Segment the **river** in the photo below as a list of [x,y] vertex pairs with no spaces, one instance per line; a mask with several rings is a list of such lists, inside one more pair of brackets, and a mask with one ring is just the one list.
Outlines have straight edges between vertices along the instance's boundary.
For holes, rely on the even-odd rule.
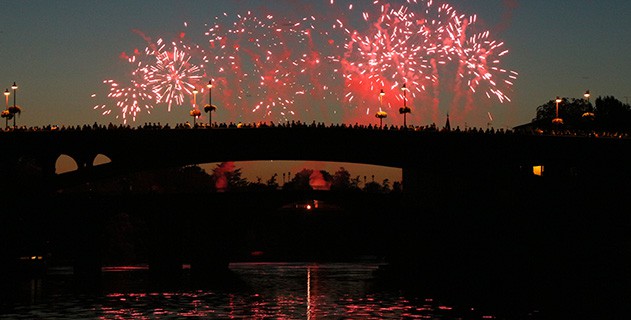
[[[56,268],[49,270],[45,276],[37,278],[26,278],[16,281],[13,293],[2,302],[1,319],[179,319],[184,318],[207,319],[445,319],[499,319],[492,312],[472,305],[454,305],[417,292],[412,293],[380,284],[375,274],[381,263],[231,263],[229,277],[218,283],[200,286],[191,282],[186,270],[175,280],[167,283],[154,282],[145,267],[126,266],[105,268],[97,282],[76,281],[71,268]],[[535,312],[525,318],[537,319]]]

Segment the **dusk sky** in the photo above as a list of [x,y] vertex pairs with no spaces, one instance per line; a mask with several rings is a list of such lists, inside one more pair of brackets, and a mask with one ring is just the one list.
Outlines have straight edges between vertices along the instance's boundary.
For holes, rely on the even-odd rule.
[[[4,1],[0,16],[0,89],[10,88],[14,81],[18,83],[17,102],[23,109],[16,124],[30,126],[124,123],[115,99],[107,97],[110,87],[102,81],[111,79],[123,86],[129,85],[134,66],[122,57],[131,57],[138,48],[138,58],[148,65],[152,63],[141,53],[150,44],[159,40],[200,47],[189,55],[202,67],[195,85],[204,90],[209,78],[218,79],[213,91],[213,103],[219,107],[212,119],[221,122],[241,122],[298,120],[308,122],[378,124],[373,112],[379,107],[376,87],[352,93],[356,99],[348,102],[348,93],[356,88],[345,86],[343,74],[348,71],[332,62],[319,64],[318,70],[307,67],[310,76],[295,76],[305,67],[285,61],[276,60],[283,70],[275,81],[294,81],[288,85],[265,84],[269,89],[253,94],[254,75],[240,83],[230,82],[234,77],[220,75],[216,68],[227,65],[224,58],[204,62],[198,51],[219,55],[209,44],[209,36],[204,34],[215,24],[227,28],[237,15],[256,17],[259,21],[296,22],[308,17],[314,34],[326,32],[310,49],[290,36],[283,37],[282,50],[290,55],[316,52],[323,61],[329,54],[343,58],[342,44],[349,42],[346,32],[334,28],[336,17],[344,21],[344,28],[356,30],[363,36],[371,35],[371,24],[362,19],[362,12],[376,13],[378,8],[369,1],[279,1],[225,1],[221,0],[177,1],[117,1],[79,0],[47,1]],[[590,90],[593,97],[612,95],[625,103],[631,94],[631,35],[631,2],[620,0],[574,0],[570,1],[524,0],[452,0],[446,2],[457,12],[466,16],[477,15],[477,21],[469,27],[467,36],[489,31],[488,39],[503,42],[501,51],[508,50],[497,62],[497,67],[518,73],[511,86],[504,86],[504,75],[491,72],[501,84],[502,93],[510,100],[500,103],[496,96],[487,97],[481,89],[459,93],[449,92],[449,76],[442,77],[441,92],[409,88],[416,96],[407,100],[412,108],[408,123],[416,125],[444,124],[446,114],[450,114],[452,127],[476,126],[486,128],[492,116],[491,125],[496,128],[510,128],[530,121],[535,115],[536,107],[558,96],[580,98],[585,90]],[[183,105],[173,105],[170,112],[165,102],[150,103],[153,109],[138,112],[134,122],[129,114],[124,118],[133,126],[149,122],[173,125],[192,120],[188,114],[193,98],[185,93]],[[386,85],[387,103],[383,105],[389,115],[384,124],[403,124],[397,110],[401,102],[391,98],[400,93],[397,82]],[[394,9],[404,5],[421,17],[426,1],[418,0],[416,4],[389,0]],[[374,106],[365,107],[368,90],[374,90]],[[207,103],[209,96],[204,91],[197,95],[198,106]],[[253,63],[241,62],[241,72],[256,75],[250,68]],[[244,52],[254,41],[249,38],[239,44]],[[268,34],[265,30],[254,30],[251,38]],[[350,53],[348,61],[356,60],[357,54]],[[463,96],[456,104],[452,94]],[[263,46],[274,42],[262,39]],[[435,15],[431,12],[424,16],[430,19]],[[200,121],[208,121],[204,112]],[[433,3],[432,11],[440,6]]]

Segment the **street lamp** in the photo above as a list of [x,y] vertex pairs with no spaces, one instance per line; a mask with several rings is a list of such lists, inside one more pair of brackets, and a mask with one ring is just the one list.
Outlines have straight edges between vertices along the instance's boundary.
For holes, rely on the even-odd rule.
[[589,90],[586,90],[585,94],[584,92],[584,97],[587,103],[587,106],[588,110],[584,113],[583,113],[582,117],[587,118],[592,118],[594,117],[594,113],[592,111],[591,105],[589,100],[591,95]]
[[405,83],[402,86],[401,90],[403,91],[404,97],[404,105],[403,107],[399,109],[400,114],[403,114],[404,118],[404,128],[407,128],[406,119],[406,114],[411,112],[411,110],[406,104],[407,99],[406,97],[406,93],[408,90]]
[[15,81],[12,86],[14,97],[13,106],[8,108],[9,113],[10,113],[13,119],[13,127],[16,128],[16,114],[17,114],[21,113],[21,109],[16,104],[16,94],[18,87]]
[[561,104],[562,100],[559,96],[557,96],[555,101],[556,103],[556,117],[551,121],[555,124],[563,124],[563,120],[559,117],[559,104],[560,102]]
[[382,128],[382,122],[384,118],[387,118],[387,113],[384,111],[381,110],[377,112],[375,116],[380,119],[380,128]]
[[209,90],[209,104],[212,104],[212,80],[209,80],[208,84],[206,85]]
[[204,107],[204,111],[209,114],[209,128],[212,128],[212,111],[214,111],[218,108],[212,104],[212,80],[209,80],[208,84],[206,85],[209,91],[209,104],[205,105]]
[[1,114],[2,118],[5,118],[5,128],[8,128],[8,121],[12,116],[9,110],[9,97],[10,93],[8,89],[8,88],[4,91],[6,106],[5,110],[3,110]]
[[13,89],[14,96],[14,100],[13,105],[15,108],[16,104],[16,92],[18,88],[18,85],[17,87],[16,82],[14,82],[11,88]]
[[8,110],[9,107],[8,102],[9,97],[10,93],[8,89],[6,89],[4,93],[6,102],[6,109]]
[[383,89],[380,90],[379,98],[380,106],[380,111],[382,107],[382,99],[384,95],[385,97],[385,93]]
[[382,110],[382,99],[384,95],[385,97],[385,93],[383,89],[381,89],[379,94],[379,98],[380,106],[379,110],[375,115],[376,117],[380,119],[380,128],[382,128],[382,125],[383,119],[387,117],[387,113],[386,112]]
[[193,118],[193,126],[195,129],[196,125],[196,118],[202,113],[197,109],[196,104],[196,96],[198,92],[198,90],[197,89],[193,89],[193,91],[192,91],[194,99],[193,108],[190,113],[190,114]]

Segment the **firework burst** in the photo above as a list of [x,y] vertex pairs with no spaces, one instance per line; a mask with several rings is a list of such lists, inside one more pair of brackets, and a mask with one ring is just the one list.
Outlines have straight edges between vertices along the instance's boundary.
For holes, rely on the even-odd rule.
[[[162,103],[167,104],[169,112],[174,104],[178,106],[185,104],[185,95],[190,95],[197,84],[204,77],[204,72],[201,66],[191,63],[191,55],[187,53],[187,47],[180,48],[174,41],[169,46],[160,38],[157,42],[150,44],[141,52],[135,49],[132,55],[122,54],[122,58],[132,67],[131,76],[128,84],[124,85],[111,79],[102,82],[110,88],[107,98],[114,101],[114,105],[119,111],[115,118],[122,118],[125,124],[129,118],[134,122],[140,112],[151,113],[155,106]],[[101,110],[102,115],[111,115],[113,110],[110,104],[97,104],[94,109]],[[96,93],[91,96],[96,98]]]
[[[500,57],[508,53],[503,47],[503,43],[491,39],[489,31],[476,33],[474,28],[477,17],[460,14],[448,4],[435,5],[433,1],[409,0],[403,5],[395,6],[383,1],[375,1],[360,14],[367,27],[362,30],[347,28],[339,19],[336,26],[346,32],[345,56],[343,61],[345,84],[344,100],[353,112],[371,116],[377,108],[377,93],[382,89],[397,92],[384,100],[387,108],[398,108],[403,98],[402,90],[397,90],[405,83],[411,90],[411,97],[429,107],[424,113],[436,120],[439,104],[446,104],[441,99],[447,91],[453,96],[447,107],[453,110],[463,106],[468,110],[472,108],[474,94],[480,92],[488,98],[496,97],[499,102],[511,101],[503,90],[513,85],[518,73],[500,67]],[[349,6],[349,11],[354,13],[353,6]]]
[[[107,96],[108,100],[114,100],[114,106],[120,111],[114,117],[121,118],[125,125],[130,117],[132,121],[136,121],[137,115],[143,111],[149,113],[154,108],[155,98],[151,89],[146,82],[147,70],[142,61],[137,61],[136,55],[129,57],[125,56],[125,60],[136,67],[131,74],[131,78],[127,84],[123,85],[111,79],[102,81],[109,89]],[[113,110],[111,105],[106,103],[93,106],[95,110],[99,110],[104,115],[111,115]],[[93,93],[92,97],[95,98],[97,95]]]
[[[228,121],[250,121],[331,120],[371,122],[376,111],[387,111],[394,115],[405,99],[410,105],[411,116],[423,121],[438,119],[440,108],[447,108],[452,116],[472,111],[478,96],[503,102],[511,101],[506,92],[512,85],[518,74],[501,66],[501,58],[508,53],[501,41],[493,40],[489,31],[476,28],[477,16],[460,14],[448,4],[436,4],[431,0],[406,0],[403,4],[377,0],[359,6],[349,3],[342,5],[330,0],[325,5],[329,9],[320,16],[293,16],[283,13],[283,19],[272,13],[260,14],[266,10],[247,11],[242,14],[222,14],[206,25],[203,45],[184,45],[182,32],[178,41],[153,41],[145,37],[148,44],[144,51],[134,53],[128,60],[133,69],[131,83],[123,88],[113,81],[105,82],[112,88],[108,97],[115,100],[124,117],[153,109],[154,105],[165,104],[168,110],[185,103],[194,88],[205,90],[201,80],[205,78],[212,81],[219,107],[226,112]],[[103,105],[99,105],[105,115],[112,112]],[[400,90],[404,83],[409,91]],[[377,95],[384,89],[386,96]]]
[[[242,116],[248,112],[257,115],[261,118],[282,121],[287,121],[309,112],[309,108],[297,109],[297,105],[305,106],[310,97],[316,96],[325,97],[327,87],[320,78],[332,75],[324,71],[322,67],[329,58],[323,54],[323,47],[314,41],[316,17],[311,16],[292,19],[286,18],[278,18],[271,14],[259,17],[248,11],[247,14],[231,16],[227,14],[217,18],[205,34],[208,38],[208,48],[205,53],[206,61],[209,65],[209,72],[217,86],[223,106],[238,113]],[[224,21],[234,20],[227,28]]]
[[183,105],[185,101],[185,95],[190,96],[195,88],[204,76],[204,70],[198,65],[191,62],[192,56],[186,52],[186,49],[178,47],[177,42],[171,42],[169,47],[162,39],[158,39],[155,46],[146,47],[144,55],[154,60],[154,63],[143,68],[146,83],[152,90],[156,97],[156,102],[161,103],[166,103],[170,112],[172,105]]

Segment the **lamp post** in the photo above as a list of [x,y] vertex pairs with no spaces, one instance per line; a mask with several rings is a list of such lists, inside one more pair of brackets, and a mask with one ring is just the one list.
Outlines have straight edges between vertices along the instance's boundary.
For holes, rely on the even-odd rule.
[[[207,85],[208,90],[209,94],[209,105],[212,106],[212,80],[209,80],[209,82]],[[212,114],[210,110],[209,113],[209,126],[212,126],[212,122],[211,119]]]
[[12,115],[13,119],[13,127],[16,128],[16,114],[19,113],[20,113],[20,109],[16,104],[16,99],[18,86],[17,86],[16,82],[14,82],[11,88],[13,89],[13,93],[14,97],[13,101],[13,105],[10,109],[9,107],[9,113]]
[[212,104],[212,80],[209,80],[208,84],[207,85],[208,90],[209,94],[209,104]]
[[406,114],[411,112],[410,108],[408,106],[407,108],[406,102],[407,100],[406,93],[408,90],[405,83],[402,86],[401,90],[403,91],[404,99],[403,98],[404,105],[403,107],[399,109],[399,111],[404,117],[404,128],[407,128],[406,118]]
[[382,107],[382,99],[384,95],[385,97],[385,93],[383,89],[380,90],[379,98],[380,106],[380,111]]
[[563,120],[559,117],[559,103],[563,102],[562,101],[562,100],[558,95],[555,100],[556,104],[556,116],[552,121],[553,123],[558,124],[563,124]]
[[209,95],[209,104],[208,104],[204,107],[204,111],[208,113],[209,115],[209,128],[212,128],[212,111],[215,111],[217,107],[212,104],[212,80],[209,80],[208,84],[206,85],[208,89]]
[[199,115],[200,113],[196,106],[196,96],[198,92],[197,88],[192,90],[194,100],[193,104],[193,108],[191,111],[191,115],[193,118],[193,126],[195,129],[196,125],[196,119]]
[[18,85],[17,87],[16,82],[14,82],[11,88],[13,89],[14,98],[13,103],[14,108],[16,105],[16,92],[18,88]]
[[5,97],[6,107],[4,111],[2,113],[2,117],[6,118],[5,119],[5,128],[8,128],[8,121],[11,116],[10,112],[9,111],[9,97],[10,93],[8,89],[9,88],[7,88],[4,93]]
[[384,95],[385,97],[385,92],[381,89],[379,94],[379,98],[380,106],[379,110],[376,114],[375,116],[380,119],[380,128],[382,128],[382,123],[383,119],[387,117],[387,113],[384,111],[382,111],[382,99]]
[[591,95],[589,90],[586,90],[586,91],[583,95],[587,103],[587,111],[583,113],[582,117],[587,118],[593,118],[594,116],[594,114],[590,104],[590,97]]

